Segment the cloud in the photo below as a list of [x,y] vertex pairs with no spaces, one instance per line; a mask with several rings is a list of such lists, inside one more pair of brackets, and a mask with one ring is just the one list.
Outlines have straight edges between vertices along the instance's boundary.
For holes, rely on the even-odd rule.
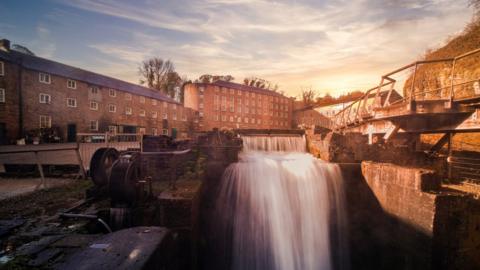
[[39,56],[47,58],[52,58],[56,50],[56,45],[51,36],[51,32],[50,31],[47,27],[42,24],[38,24],[35,30],[36,30],[36,36],[32,42],[28,45],[36,48],[35,53]]
[[442,0],[375,0],[297,1],[289,0],[277,1],[255,0],[218,0],[188,1],[184,0],[148,1],[73,0],[68,3],[73,7],[99,14],[122,19],[134,24],[129,31],[131,39],[120,44],[116,42],[97,42],[88,46],[113,59],[117,59],[120,63],[135,66],[148,57],[157,56],[173,60],[179,72],[193,78],[205,73],[231,74],[240,81],[246,76],[259,76],[279,83],[289,94],[296,95],[301,86],[310,85],[325,92],[345,91],[365,87],[369,84],[374,84],[381,74],[418,58],[428,48],[437,46],[450,35],[461,30],[469,19],[468,0]]

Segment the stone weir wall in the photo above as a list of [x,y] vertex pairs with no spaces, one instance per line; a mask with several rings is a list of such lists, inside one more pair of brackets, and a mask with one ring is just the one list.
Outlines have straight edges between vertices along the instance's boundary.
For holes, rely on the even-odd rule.
[[349,219],[350,249],[352,269],[480,269],[480,203],[470,195],[442,188],[439,177],[434,171],[385,163],[371,162],[363,162],[360,164],[340,164],[346,187],[347,208]]

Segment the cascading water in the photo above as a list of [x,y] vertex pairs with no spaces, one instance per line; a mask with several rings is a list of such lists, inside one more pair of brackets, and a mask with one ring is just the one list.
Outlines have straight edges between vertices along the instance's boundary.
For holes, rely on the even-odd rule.
[[220,227],[217,233],[223,233],[226,243],[224,248],[229,250],[229,266],[233,269],[283,269],[287,270],[300,269],[346,269],[348,265],[344,251],[346,250],[342,227],[346,225],[344,213],[340,171],[336,165],[323,162],[306,153],[305,137],[286,137],[247,136],[243,138],[244,147],[238,162],[228,167],[223,176],[217,208],[218,220]]

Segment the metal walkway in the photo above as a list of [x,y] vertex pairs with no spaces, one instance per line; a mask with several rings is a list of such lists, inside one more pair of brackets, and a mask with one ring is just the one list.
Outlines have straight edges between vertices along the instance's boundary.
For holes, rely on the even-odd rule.
[[[366,91],[364,96],[355,101],[333,117],[329,128],[338,133],[358,132],[365,134],[385,134],[383,139],[387,140],[399,132],[414,133],[437,133],[480,132],[480,126],[480,75],[470,70],[469,61],[479,61],[480,57],[480,48],[454,58],[419,61],[412,63],[382,76],[379,85]],[[450,82],[449,86],[433,89],[428,88],[420,90],[415,88],[424,81],[418,79],[419,74],[418,70],[421,65],[441,65],[443,73],[446,69],[449,75],[446,80]],[[410,84],[403,88],[409,92],[402,98],[398,100],[393,100],[391,95],[397,81],[393,77],[401,72],[407,71],[411,68],[415,69],[410,77]],[[456,67],[463,62],[467,64],[460,76]],[[473,74],[472,78],[464,78],[465,70]],[[382,100],[380,93],[388,91],[386,97]],[[441,80],[439,77],[434,80]],[[371,100],[373,94],[375,98]]]

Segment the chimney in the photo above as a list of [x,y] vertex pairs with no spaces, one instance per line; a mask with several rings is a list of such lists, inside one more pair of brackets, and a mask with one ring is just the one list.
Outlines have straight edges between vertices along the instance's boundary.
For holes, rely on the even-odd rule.
[[10,40],[6,39],[0,39],[0,50],[5,50],[3,51],[9,52],[10,50]]

